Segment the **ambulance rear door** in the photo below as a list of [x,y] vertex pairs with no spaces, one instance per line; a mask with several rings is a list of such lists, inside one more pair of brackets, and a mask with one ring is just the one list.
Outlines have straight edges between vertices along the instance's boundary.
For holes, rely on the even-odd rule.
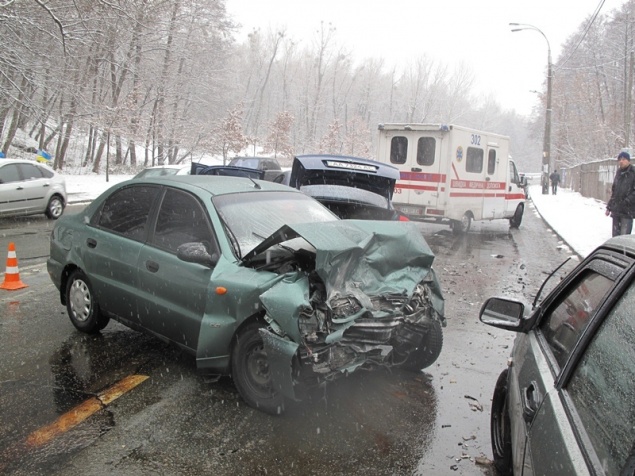
[[414,130],[394,131],[383,131],[389,135],[390,145],[390,163],[400,168],[400,179],[397,183],[392,201],[398,209],[407,215],[415,217],[432,216],[442,216],[442,212],[438,212],[441,195],[445,189],[445,175],[442,171],[443,147],[443,132],[438,131]]

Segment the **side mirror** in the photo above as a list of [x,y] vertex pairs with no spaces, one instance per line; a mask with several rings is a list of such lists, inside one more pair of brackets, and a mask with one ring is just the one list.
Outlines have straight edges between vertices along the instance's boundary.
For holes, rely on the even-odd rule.
[[525,307],[523,303],[510,299],[497,297],[493,297],[485,301],[480,311],[479,318],[483,323],[499,328],[516,331],[521,331]]
[[180,245],[177,249],[177,257],[183,261],[188,262],[197,263],[212,268],[218,263],[219,258],[218,254],[214,253],[210,255],[207,248],[203,242],[190,242]]

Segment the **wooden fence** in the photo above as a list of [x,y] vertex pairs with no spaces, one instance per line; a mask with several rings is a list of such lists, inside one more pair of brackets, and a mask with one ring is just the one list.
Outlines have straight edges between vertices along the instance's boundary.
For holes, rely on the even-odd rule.
[[559,170],[561,177],[561,186],[568,188],[580,193],[582,196],[595,198],[604,202],[608,202],[611,192],[611,188],[618,166],[618,160],[614,159],[606,159],[578,165],[570,168]]

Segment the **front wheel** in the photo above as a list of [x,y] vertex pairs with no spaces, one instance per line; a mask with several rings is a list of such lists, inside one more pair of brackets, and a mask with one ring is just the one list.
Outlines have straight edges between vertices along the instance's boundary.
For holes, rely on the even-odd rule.
[[91,334],[97,333],[108,324],[109,318],[102,314],[93,292],[91,284],[85,274],[80,270],[75,270],[69,277],[66,288],[66,297],[67,311],[73,325],[79,330],[86,333]]
[[516,209],[513,217],[509,219],[510,225],[513,228],[518,228],[521,224],[523,216],[524,208],[523,204],[519,204]]
[[443,333],[441,323],[437,320],[433,320],[428,332],[419,345],[407,358],[401,367],[408,370],[417,371],[427,368],[435,362],[440,355],[443,345]]
[[507,401],[508,391],[508,379],[509,369],[505,369],[500,375],[496,383],[495,389],[492,401],[491,420],[491,441],[495,467],[499,476],[510,476],[513,474],[512,459],[511,427]]
[[284,411],[284,397],[274,388],[267,356],[263,341],[258,330],[266,326],[258,322],[254,322],[241,329],[237,335],[232,351],[231,365],[233,381],[238,391],[247,404],[266,413],[275,415],[280,414]]
[[45,211],[45,215],[50,219],[56,220],[62,215],[64,208],[64,203],[60,196],[52,196],[48,203]]

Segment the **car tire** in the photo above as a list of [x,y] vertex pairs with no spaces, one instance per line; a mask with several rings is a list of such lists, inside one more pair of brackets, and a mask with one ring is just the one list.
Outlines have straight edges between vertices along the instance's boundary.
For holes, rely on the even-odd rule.
[[451,227],[454,234],[463,234],[469,232],[471,226],[472,218],[469,213],[465,213],[461,220],[453,220],[451,223]]
[[64,210],[64,202],[60,196],[55,195],[50,198],[45,211],[45,215],[50,219],[55,220],[59,218],[62,214]]
[[269,414],[276,415],[283,413],[284,409],[284,398],[278,391],[274,389],[264,344],[258,330],[266,326],[259,322],[254,322],[238,331],[232,350],[231,363],[232,378],[237,389],[243,399],[250,406]]
[[95,334],[104,328],[108,324],[109,320],[101,311],[97,302],[91,285],[85,274],[80,270],[75,270],[70,276],[67,282],[66,291],[66,299],[67,311],[71,321],[75,328],[82,332],[89,334]]
[[420,345],[415,351],[410,354],[401,367],[407,370],[415,371],[419,371],[428,367],[434,363],[438,358],[441,352],[443,345],[443,333],[441,323],[437,320],[433,320],[429,331],[422,341]]
[[508,409],[508,380],[509,370],[505,369],[500,375],[497,380],[492,401],[491,420],[490,424],[491,432],[491,440],[494,462],[494,466],[499,476],[509,476],[513,475],[512,460],[512,448],[510,419]]
[[524,210],[524,206],[521,204],[519,204],[516,209],[514,215],[509,221],[512,228],[519,228],[521,224]]

